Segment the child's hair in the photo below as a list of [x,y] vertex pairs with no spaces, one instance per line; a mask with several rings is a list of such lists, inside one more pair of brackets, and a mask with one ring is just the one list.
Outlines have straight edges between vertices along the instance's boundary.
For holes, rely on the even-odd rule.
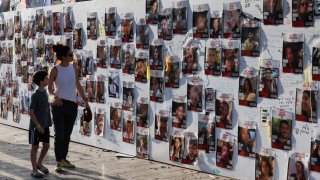
[[45,71],[41,70],[39,71],[37,71],[33,76],[33,83],[34,83],[38,86],[40,86],[40,81],[44,81],[44,80],[48,75],[49,74]]
[[57,59],[61,60],[63,56],[68,56],[68,54],[70,50],[71,49],[67,46],[65,46],[61,44],[56,44],[58,45],[53,45],[53,50],[56,54]]

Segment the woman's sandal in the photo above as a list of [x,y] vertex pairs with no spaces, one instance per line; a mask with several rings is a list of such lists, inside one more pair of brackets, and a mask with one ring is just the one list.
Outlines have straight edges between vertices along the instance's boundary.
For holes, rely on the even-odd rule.
[[49,172],[49,170],[45,167],[42,165],[40,166],[38,166],[37,169],[43,173],[46,174],[50,173]]
[[38,172],[32,172],[31,175],[33,178],[43,178],[43,174],[42,174]]

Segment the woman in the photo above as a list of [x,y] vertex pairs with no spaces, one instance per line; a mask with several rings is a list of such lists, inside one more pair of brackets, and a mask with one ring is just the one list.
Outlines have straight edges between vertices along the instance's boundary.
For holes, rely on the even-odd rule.
[[263,158],[261,160],[261,165],[260,170],[261,168],[261,174],[259,179],[264,180],[269,180],[274,178],[272,178],[273,174],[272,171],[272,167],[269,161],[267,160],[269,159]]
[[158,47],[154,46],[153,49],[153,60],[152,65],[154,66],[158,66],[162,64],[161,55],[161,47]]
[[70,138],[77,115],[77,93],[81,96],[84,101],[87,108],[90,108],[88,104],[88,100],[85,96],[77,75],[76,69],[73,64],[69,63],[73,61],[73,54],[69,47],[58,44],[53,46],[53,49],[56,54],[57,62],[60,62],[50,72],[48,89],[50,94],[54,96],[54,100],[52,104],[52,113],[55,132],[55,141],[54,146],[56,160],[57,162],[56,171],[61,171],[63,167],[66,168],[75,168],[75,165],[71,164],[66,158],[68,153]]
[[251,82],[247,77],[244,81],[244,86],[243,84],[244,92],[244,97],[243,99],[247,101],[256,101],[256,95],[253,91],[253,88]]
[[314,91],[312,91],[304,90],[302,95],[301,108],[302,106],[301,114],[309,119],[310,118],[316,117],[316,113],[317,103],[315,98],[315,94]]
[[184,62],[186,63],[186,67],[183,69],[188,70],[196,70],[197,68],[197,60],[195,56],[194,58],[194,54],[196,56],[194,53],[194,52],[192,48],[187,48],[185,51],[185,55]]
[[293,178],[295,180],[305,180],[308,178],[305,175],[304,168],[305,170],[305,168],[304,164],[300,161],[298,161],[295,163],[296,169],[296,173],[291,174],[290,177],[291,178]]

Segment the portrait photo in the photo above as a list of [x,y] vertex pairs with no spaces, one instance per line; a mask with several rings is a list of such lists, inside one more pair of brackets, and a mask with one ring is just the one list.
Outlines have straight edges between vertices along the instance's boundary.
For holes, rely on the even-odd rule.
[[314,89],[315,90],[299,89],[297,87],[296,92],[296,101],[295,105],[296,111],[295,119],[298,121],[309,122],[313,123],[317,123],[317,105],[318,95],[318,91]]
[[185,74],[196,74],[198,71],[198,65],[199,67],[198,60],[198,48],[183,48],[183,57],[182,68],[182,72]]
[[[283,119],[291,116],[289,115],[286,116],[288,117],[283,116],[281,112],[279,113],[279,110],[277,113],[277,110],[273,110],[272,125],[272,136],[271,140],[272,144],[272,148],[280,149],[285,150],[291,150],[292,140],[291,141],[292,133],[292,124],[291,122],[292,116],[291,119]],[[284,112],[285,114],[289,114],[289,112]],[[281,116],[277,115],[278,114],[281,114]],[[275,113],[277,114],[275,115],[274,113]]]
[[209,9],[208,5],[204,4],[200,5],[194,5],[193,8],[193,37],[196,38],[208,38],[209,36],[209,25],[208,21],[210,20],[208,15]]
[[267,25],[274,25],[283,24],[283,0],[263,0],[263,16],[264,24]]
[[180,82],[180,72],[181,74],[180,63],[178,62],[166,62],[166,66],[167,68],[165,72],[165,87],[170,88],[179,88]]
[[120,104],[119,106],[112,105],[114,106],[110,106],[110,127],[112,130],[121,131],[121,108]]
[[314,10],[313,1],[311,0],[293,0],[292,3],[292,26],[295,27],[307,27],[314,26],[314,16],[313,12]]
[[116,34],[117,27],[116,20],[116,8],[108,8],[110,9],[106,9],[105,16],[105,35],[108,36],[115,36]]
[[164,96],[164,86],[163,77],[160,75],[153,73],[152,72],[154,71],[151,71],[150,84],[150,101],[159,102],[163,102]]
[[239,79],[239,105],[252,107],[256,107],[257,105],[257,78],[255,77],[251,77],[251,78],[243,76],[240,76]]
[[203,104],[202,97],[203,85],[199,83],[195,83],[189,82],[187,86],[187,109],[190,111],[198,112],[202,112],[203,110]]
[[178,97],[173,97],[172,104],[172,127],[179,128],[183,128],[184,130],[187,126],[187,120],[186,116],[187,114],[186,110],[187,110],[185,101],[184,103],[183,101],[184,97],[180,97],[182,96]]
[[303,74],[304,48],[304,35],[302,34],[288,34],[284,36],[283,47],[282,55],[283,61],[282,59],[283,67],[283,71],[284,73],[288,73]]
[[274,158],[273,156],[269,156],[263,155],[257,153],[256,156],[255,174],[255,178],[258,180],[273,179],[274,177],[275,164],[274,163]]
[[155,139],[160,141],[164,141],[167,142],[168,140],[168,119],[169,119],[168,115],[160,112],[155,114]]
[[175,2],[173,5],[172,15],[173,17],[173,34],[186,34],[188,29],[188,24],[187,7],[187,2],[185,1],[181,1],[179,2]]
[[149,126],[148,118],[149,116],[149,103],[148,105],[149,101],[145,98],[141,98],[140,102],[137,102],[136,109],[136,114],[137,126],[139,127],[143,127],[148,128]]
[[159,20],[158,18],[159,12],[159,2],[160,4],[159,0],[146,0],[146,20],[147,24],[158,24]]
[[259,88],[259,97],[269,98],[273,99],[277,99],[278,97],[278,87],[279,69],[277,68],[270,68],[260,67],[260,71]]
[[233,142],[231,141],[226,141],[219,139],[217,139],[217,144],[216,161],[216,166],[220,167],[221,168],[229,169],[233,169]]

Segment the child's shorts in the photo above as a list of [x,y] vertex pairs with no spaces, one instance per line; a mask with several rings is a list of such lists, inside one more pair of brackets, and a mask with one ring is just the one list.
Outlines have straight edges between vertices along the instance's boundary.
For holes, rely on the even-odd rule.
[[38,132],[37,128],[33,128],[35,129],[30,129],[29,132],[29,144],[35,145],[39,145],[39,142],[48,143],[50,142],[50,135],[49,128],[44,128],[44,133],[42,134],[39,132]]

